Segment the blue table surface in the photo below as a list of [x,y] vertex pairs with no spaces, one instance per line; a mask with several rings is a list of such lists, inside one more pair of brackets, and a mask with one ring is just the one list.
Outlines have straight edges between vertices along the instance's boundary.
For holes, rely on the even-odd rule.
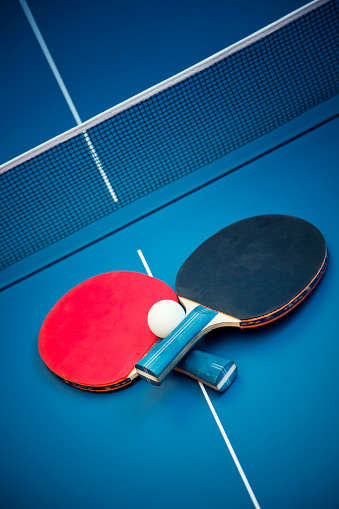
[[[338,113],[338,101],[314,111],[312,130],[307,114],[297,120],[298,136],[274,149],[264,150],[274,145],[270,136],[259,141],[260,158],[251,145],[244,149],[241,167],[229,175],[230,157],[219,160],[209,170],[226,175],[208,184],[204,176],[208,168],[176,184],[185,196],[30,277],[0,293],[0,319],[2,392],[1,403],[1,508],[125,508],[133,505],[145,509],[229,507],[249,508],[254,506],[197,382],[173,372],[159,388],[139,381],[123,390],[105,394],[87,393],[63,384],[46,369],[39,356],[37,345],[39,329],[48,311],[65,292],[88,277],[110,270],[144,271],[136,250],[142,250],[154,275],[174,287],[176,272],[189,253],[210,235],[234,221],[257,214],[278,213],[298,216],[312,222],[322,231],[329,249],[329,266],[319,286],[297,310],[272,325],[247,331],[233,330],[214,331],[201,341],[200,348],[235,361],[240,372],[231,389],[222,394],[206,390],[262,509],[339,507],[338,470],[338,357],[337,287],[339,283],[338,196],[338,139],[339,119],[326,120]],[[253,2],[186,1],[168,4],[104,1],[46,2],[31,0],[31,8],[83,120],[180,71],[303,5],[298,1]],[[1,109],[3,113],[1,163],[75,125],[18,3],[5,1],[1,22],[2,53]],[[174,184],[154,195],[155,202],[169,202],[177,189]],[[137,205],[141,210],[150,205],[147,200]],[[110,227],[115,230],[114,215]]]

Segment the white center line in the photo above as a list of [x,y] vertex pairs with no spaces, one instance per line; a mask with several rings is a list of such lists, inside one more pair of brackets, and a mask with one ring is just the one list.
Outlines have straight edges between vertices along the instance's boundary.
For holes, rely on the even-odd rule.
[[103,168],[99,158],[95,149],[87,132],[85,131],[84,130],[83,134],[90,150],[93,158],[99,171],[104,182],[114,202],[118,202],[118,199],[108,178]]
[[137,252],[145,269],[147,273],[150,277],[153,277],[152,273],[141,250],[139,249]]
[[215,410],[209,397],[203,384],[200,381],[198,382],[207,402],[210,409],[226,444],[240,475],[244,484],[253,503],[256,509],[261,509],[244,472],[229,440],[219,418]]
[[[70,96],[52,57],[33,16],[27,4],[26,0],[19,0],[21,6],[43,52],[55,78],[66,101],[78,126],[82,124],[81,119]],[[92,157],[109,192],[114,202],[119,201],[108,178],[87,132],[85,131],[81,134],[83,134],[91,153]]]
[[[198,382],[207,402],[210,409],[216,422],[233,460],[236,466],[244,484],[253,503],[256,509],[261,509],[251,487],[244,472],[229,440],[219,418],[215,409],[209,397],[203,384],[199,380]],[[151,271],[147,262],[141,250],[138,248],[137,252],[146,271],[149,276],[153,277]]]

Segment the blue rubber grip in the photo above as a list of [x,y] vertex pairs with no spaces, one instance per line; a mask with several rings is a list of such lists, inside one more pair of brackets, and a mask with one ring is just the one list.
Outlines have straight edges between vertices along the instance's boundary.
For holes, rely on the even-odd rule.
[[151,383],[160,384],[165,378],[194,346],[200,338],[202,330],[210,323],[217,314],[217,312],[206,308],[202,306],[197,306],[194,310],[190,312],[174,331],[166,338],[157,345],[152,348],[135,367],[140,377]]
[[[224,359],[211,354],[194,349],[187,354],[175,369],[180,372],[185,374],[201,382],[219,392],[223,392],[231,386],[237,375],[237,367],[233,361]],[[160,385],[155,383],[154,383],[154,385]]]

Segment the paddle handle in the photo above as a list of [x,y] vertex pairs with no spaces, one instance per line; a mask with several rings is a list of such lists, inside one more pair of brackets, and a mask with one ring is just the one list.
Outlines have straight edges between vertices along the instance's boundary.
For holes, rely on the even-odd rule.
[[172,333],[155,346],[137,363],[135,367],[140,377],[152,384],[159,385],[165,378],[194,346],[201,337],[205,334],[204,330],[211,322],[217,318],[218,313],[202,306],[196,306],[185,318]]
[[197,380],[219,392],[223,392],[231,386],[237,375],[237,367],[233,361],[224,359],[211,354],[194,349],[187,354],[177,366],[175,370],[185,374]]

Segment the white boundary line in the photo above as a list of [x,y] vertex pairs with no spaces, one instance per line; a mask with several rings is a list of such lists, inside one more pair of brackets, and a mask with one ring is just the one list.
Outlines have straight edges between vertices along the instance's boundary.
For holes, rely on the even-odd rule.
[[[262,29],[236,43],[187,69],[168,79],[144,91],[96,116],[80,125],[32,149],[0,166],[0,174],[57,145],[73,137],[115,115],[169,87],[202,70],[228,56],[277,30],[296,19],[330,1],[331,0],[315,0]],[[26,0],[18,0],[22,3]]]
[[[83,124],[81,119],[70,96],[46,44],[31,12],[25,0],[18,0],[34,33],[54,76],[65,99],[78,126],[82,126]],[[90,150],[93,159],[108,190],[114,202],[119,201],[106,174],[101,163],[97,153],[86,130],[80,129]],[[0,167],[0,174],[3,172],[2,167]]]
[[[258,502],[249,483],[237,457],[231,444],[223,427],[215,409],[209,397],[203,384],[199,380],[198,382],[200,387],[202,391],[222,436],[223,437],[229,451],[238,471],[244,484],[253,503],[256,509],[261,509]],[[151,271],[147,262],[141,250],[138,248],[137,252],[146,271],[149,276],[153,277]]]

